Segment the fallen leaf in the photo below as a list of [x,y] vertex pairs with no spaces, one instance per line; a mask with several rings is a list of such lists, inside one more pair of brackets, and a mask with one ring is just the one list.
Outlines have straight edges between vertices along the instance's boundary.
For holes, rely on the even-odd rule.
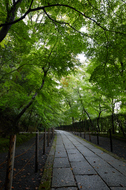
[[121,187],[125,187],[121,184],[120,185]]

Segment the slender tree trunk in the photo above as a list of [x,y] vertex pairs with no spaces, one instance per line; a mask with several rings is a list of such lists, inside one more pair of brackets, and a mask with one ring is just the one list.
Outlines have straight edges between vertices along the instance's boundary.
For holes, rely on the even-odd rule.
[[97,120],[97,125],[99,133],[100,131],[99,123],[101,112],[100,110]]
[[91,143],[91,138],[90,127],[89,130],[89,140]]
[[54,138],[54,128],[52,128],[52,135]]
[[43,67],[44,75],[42,81],[42,83],[40,87],[37,92],[36,91],[32,97],[31,101],[29,101],[29,102],[21,111],[17,116],[14,123],[14,128],[17,129],[18,127],[18,123],[20,119],[22,116],[26,111],[33,103],[35,99],[38,94],[39,91],[43,88],[45,81],[46,76],[49,69],[49,68],[45,71]]
[[114,107],[115,105],[112,98],[112,133],[115,134],[114,119]]
[[115,129],[114,124],[114,114],[112,112],[112,133],[115,134],[115,130],[114,127]]
[[14,161],[15,153],[16,139],[16,135],[10,135],[10,143],[8,155],[7,168],[6,175],[5,190],[11,190],[12,188],[13,175]]
[[39,131],[37,129],[36,134],[36,144],[35,157],[35,173],[39,172],[38,171],[39,157]]
[[123,127],[121,120],[117,119],[117,120],[119,124],[120,129],[122,132],[124,137],[125,137],[125,133]]
[[93,123],[90,117],[90,116],[84,107],[81,95],[79,91],[79,90],[78,88],[78,92],[80,99],[82,105],[83,111],[84,112],[86,113],[90,121],[92,128],[94,128]]
[[50,138],[50,128],[48,128],[48,134],[47,145],[49,148]]

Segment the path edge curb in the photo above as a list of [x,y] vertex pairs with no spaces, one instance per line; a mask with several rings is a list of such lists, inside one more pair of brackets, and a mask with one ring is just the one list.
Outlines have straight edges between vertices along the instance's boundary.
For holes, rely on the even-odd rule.
[[55,133],[55,135],[52,146],[46,161],[43,174],[41,180],[39,187],[39,190],[44,190],[42,189],[50,190],[51,188],[52,176],[53,168],[53,164],[55,155],[56,147],[57,133]]

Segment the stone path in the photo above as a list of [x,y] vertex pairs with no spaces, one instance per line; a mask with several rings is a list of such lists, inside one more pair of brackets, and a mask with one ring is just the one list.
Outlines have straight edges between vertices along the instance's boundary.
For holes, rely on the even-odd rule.
[[120,160],[118,160],[113,157],[81,139],[75,136],[70,133],[62,131],[57,131],[57,136],[56,149],[53,167],[52,185],[51,190],[110,190],[126,190],[126,163]]

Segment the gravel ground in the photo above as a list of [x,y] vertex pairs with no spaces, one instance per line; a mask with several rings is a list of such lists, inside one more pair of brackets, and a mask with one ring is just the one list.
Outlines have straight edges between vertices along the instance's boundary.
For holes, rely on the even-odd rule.
[[[51,142],[49,147],[46,147],[46,153],[44,156],[42,151],[43,147],[43,137],[42,133],[39,137],[40,142],[39,143],[39,162],[38,171],[39,172],[35,173],[35,143],[35,137],[34,137],[27,142],[20,146],[16,148],[15,156],[14,171],[14,176],[13,181],[12,188],[16,190],[23,190],[27,189],[32,190],[38,189],[43,172],[44,167],[47,157],[48,154],[50,150],[52,142]],[[6,163],[2,164],[7,158],[7,153],[0,153],[0,190],[4,190],[4,187],[2,188],[5,182],[6,170]]]

